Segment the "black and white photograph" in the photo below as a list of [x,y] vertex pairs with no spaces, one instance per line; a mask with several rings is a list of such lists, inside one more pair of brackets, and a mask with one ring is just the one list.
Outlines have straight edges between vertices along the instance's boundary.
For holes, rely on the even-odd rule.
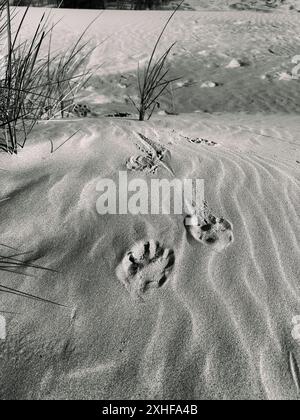
[[202,401],[255,400],[300,400],[300,0],[0,0],[0,400],[87,400],[96,402],[97,418],[108,416],[132,418],[150,415],[200,416]]

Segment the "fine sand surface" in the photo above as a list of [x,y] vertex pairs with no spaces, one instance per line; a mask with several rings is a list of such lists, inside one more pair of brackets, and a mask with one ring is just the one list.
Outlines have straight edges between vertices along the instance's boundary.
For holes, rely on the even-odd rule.
[[[299,399],[300,379],[300,344],[295,337],[294,317],[300,316],[299,204],[300,180],[300,81],[292,79],[292,57],[300,53],[300,22],[298,13],[216,12],[179,12],[164,37],[163,47],[178,40],[171,63],[174,73],[184,76],[184,85],[175,88],[173,104],[169,96],[162,102],[160,110],[149,122],[141,123],[134,118],[111,118],[104,115],[117,111],[134,112],[124,99],[134,88],[125,82],[135,71],[138,61],[143,63],[155,41],[155,36],[170,13],[166,12],[105,12],[89,31],[94,42],[110,37],[93,55],[90,65],[103,63],[82,96],[93,111],[93,117],[40,122],[25,148],[16,158],[1,154],[0,217],[1,243],[26,253],[23,260],[55,270],[23,269],[30,277],[1,272],[1,284],[66,305],[61,307],[5,294],[0,294],[0,310],[16,312],[7,315],[7,339],[0,342],[0,399]],[[193,239],[199,232],[184,227],[184,215],[99,215],[96,210],[97,184],[103,177],[118,180],[119,171],[124,171],[129,158],[140,153],[137,148],[139,132],[168,151],[168,165],[159,167],[154,175],[148,171],[128,172],[128,179],[142,178],[150,185],[151,178],[172,179],[200,178],[205,180],[205,198],[213,216],[221,219],[216,244],[210,245]],[[97,13],[93,11],[53,11],[54,20],[66,16],[57,28],[54,44],[57,48],[66,47]],[[129,286],[125,287],[132,266],[126,255],[132,248],[136,260],[140,258],[155,287],[145,294],[134,274],[129,277]],[[28,32],[43,11],[35,8],[31,12]],[[50,155],[50,139],[57,147],[77,131],[81,130],[54,153]],[[215,88],[203,87],[204,82],[215,82]],[[228,66],[234,58],[241,67]],[[2,254],[13,252],[1,246]],[[158,249],[161,257],[152,260]],[[178,115],[167,115],[175,110]]]
[[194,10],[222,10],[222,11],[230,9],[239,10],[251,10],[268,12],[269,11],[283,11],[292,10],[296,11],[300,10],[300,4],[299,0],[186,0],[185,4],[192,8]]

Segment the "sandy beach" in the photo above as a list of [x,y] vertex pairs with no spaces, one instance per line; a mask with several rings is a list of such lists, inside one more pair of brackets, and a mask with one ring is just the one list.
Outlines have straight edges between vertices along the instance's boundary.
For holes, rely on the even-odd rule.
[[[77,101],[87,105],[90,111],[87,117],[72,115],[65,119],[41,120],[34,129],[25,147],[15,156],[0,153],[0,209],[1,255],[22,254],[24,261],[50,269],[20,268],[21,274],[1,271],[1,284],[64,305],[58,306],[5,293],[0,293],[0,310],[6,311],[7,335],[0,343],[0,399],[77,399],[298,400],[300,387],[300,245],[299,207],[300,203],[300,80],[295,77],[297,71],[294,57],[300,54],[300,16],[296,10],[242,11],[228,7],[216,11],[212,1],[209,7],[194,11],[177,12],[159,45],[162,51],[176,41],[170,60],[171,74],[181,78],[159,102],[159,106],[150,121],[140,122],[126,95],[135,96],[133,80],[139,63],[146,64],[156,38],[171,12],[165,11],[104,11],[86,34],[95,45],[101,43],[89,59],[89,66],[98,68]],[[99,195],[97,185],[101,179],[111,179],[117,184],[120,171],[127,171],[129,180],[140,178],[150,185],[151,179],[204,179],[208,228],[184,226],[188,215],[116,214],[99,215],[96,206]],[[68,47],[100,11],[52,9],[51,20],[58,22],[52,43],[57,50]],[[147,165],[135,167],[141,154],[141,134],[164,152],[167,159],[151,171]],[[44,9],[31,8],[23,37],[30,36]],[[116,113],[129,113],[125,118],[115,118]],[[58,150],[51,154],[51,143]]]

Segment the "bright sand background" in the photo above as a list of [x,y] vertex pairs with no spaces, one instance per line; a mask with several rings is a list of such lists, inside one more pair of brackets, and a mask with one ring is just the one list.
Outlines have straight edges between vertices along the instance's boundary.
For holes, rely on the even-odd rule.
[[[177,86],[174,95],[174,106],[179,115],[165,115],[172,107],[168,96],[161,104],[161,112],[149,122],[140,123],[132,119],[101,118],[106,112],[133,110],[123,101],[127,92],[134,93],[125,81],[134,73],[138,62],[145,61],[159,31],[168,16],[166,12],[105,12],[88,32],[94,43],[110,37],[92,56],[91,65],[104,63],[83,95],[97,117],[40,123],[27,146],[17,157],[0,156],[1,179],[0,199],[10,198],[0,203],[1,242],[24,252],[33,251],[25,257],[40,265],[58,270],[54,273],[27,269],[35,278],[1,273],[1,284],[68,305],[68,309],[1,294],[0,310],[18,312],[7,316],[7,340],[0,342],[0,395],[2,399],[19,398],[77,398],[272,399],[296,399],[299,384],[300,346],[292,337],[292,318],[300,314],[299,207],[300,169],[299,80],[291,80],[292,57],[300,52],[300,22],[298,13],[179,12],[166,33],[162,47],[178,40],[171,63],[173,73],[183,76],[184,87]],[[215,214],[232,222],[235,242],[220,254],[194,240],[186,234],[182,216],[101,216],[96,213],[97,181],[106,176],[116,180],[128,157],[138,154],[135,144],[138,131],[167,147],[171,154],[171,162],[176,178],[204,178],[206,199]],[[135,302],[116,276],[116,269],[125,254],[137,241],[154,239],[175,252],[175,267],[166,284],[142,303]],[[53,20],[64,19],[56,28],[55,48],[67,48],[98,12],[55,10]],[[204,138],[217,142],[216,147],[190,143],[179,135]],[[50,138],[57,146],[78,129],[79,133],[54,154],[50,154]],[[41,14],[41,8],[30,11],[27,33],[31,30]],[[154,175],[129,173],[129,179],[137,176],[149,181]],[[233,58],[241,61],[240,68],[226,68]],[[158,177],[172,179],[171,173],[159,168]],[[207,80],[217,84],[214,88],[201,87]]]

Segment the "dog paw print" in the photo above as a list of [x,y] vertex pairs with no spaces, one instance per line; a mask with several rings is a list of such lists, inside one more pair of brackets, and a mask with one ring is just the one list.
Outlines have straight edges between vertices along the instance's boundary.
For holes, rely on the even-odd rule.
[[142,134],[138,133],[140,140],[139,142],[136,142],[136,146],[140,153],[142,154],[137,156],[133,156],[128,159],[126,163],[127,169],[131,171],[140,171],[152,174],[155,174],[159,167],[161,167],[168,171],[174,176],[174,172],[171,166],[171,153],[162,145],[146,137]]
[[214,216],[205,204],[203,211],[199,212],[195,208],[192,214],[186,216],[184,222],[187,231],[193,239],[213,249],[218,252],[221,252],[234,242],[233,229],[231,223],[224,218]]
[[131,250],[127,252],[119,266],[117,268],[117,277],[125,287],[134,299],[144,300],[144,298],[150,295],[156,290],[165,285],[174,267],[175,261],[175,255],[173,250],[161,246],[160,243],[153,240],[143,242],[138,242]]
[[133,171],[145,172],[146,173],[155,174],[158,168],[158,165],[154,162],[152,158],[148,156],[131,156],[126,162],[126,166],[128,170]]
[[79,117],[87,117],[90,113],[91,115],[91,109],[85,104],[77,103],[73,106],[72,111],[72,113]]

